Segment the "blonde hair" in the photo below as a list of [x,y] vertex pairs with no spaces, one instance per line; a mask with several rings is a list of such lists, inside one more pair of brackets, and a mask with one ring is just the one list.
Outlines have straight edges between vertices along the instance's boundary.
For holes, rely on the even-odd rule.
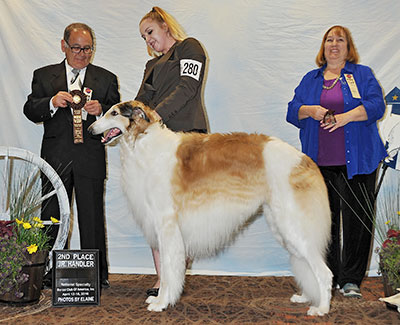
[[[172,16],[162,9],[158,7],[153,7],[151,11],[146,14],[141,20],[139,26],[144,20],[149,19],[153,20],[159,23],[160,25],[164,23],[168,26],[168,30],[171,36],[177,41],[181,41],[187,38],[187,36],[183,29],[177,21]],[[147,50],[149,55],[155,57],[161,55],[161,53],[154,51],[151,47],[147,46]]]
[[324,35],[320,48],[316,58],[316,62],[317,66],[321,67],[325,64],[327,63],[324,53],[324,46],[328,35],[333,29],[335,32],[335,34],[341,34],[345,36],[347,41],[347,48],[348,52],[346,60],[347,61],[357,64],[359,61],[359,55],[355,46],[350,32],[348,28],[338,25],[336,25],[329,28]]

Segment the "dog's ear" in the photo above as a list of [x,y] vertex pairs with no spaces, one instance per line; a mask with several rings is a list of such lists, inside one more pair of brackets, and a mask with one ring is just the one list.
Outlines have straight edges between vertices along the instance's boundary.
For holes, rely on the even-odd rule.
[[148,122],[150,122],[150,120],[143,110],[139,107],[133,107],[132,119],[135,119],[133,118],[138,117]]
[[150,122],[149,118],[147,116],[143,110],[138,106],[133,106],[128,103],[124,104],[119,107],[120,113],[121,115],[126,117],[130,119],[130,120],[134,120],[137,116],[138,117],[147,121],[148,122]]
[[133,106],[128,103],[122,103],[124,104],[120,104],[118,107],[121,115],[130,119],[132,115],[133,111]]

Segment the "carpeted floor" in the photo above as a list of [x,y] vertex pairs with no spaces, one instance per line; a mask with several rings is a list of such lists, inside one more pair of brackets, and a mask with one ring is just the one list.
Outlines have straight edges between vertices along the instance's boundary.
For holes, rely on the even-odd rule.
[[174,306],[160,313],[146,311],[145,292],[155,281],[155,275],[113,274],[110,276],[111,288],[102,291],[100,306],[82,307],[52,307],[51,290],[43,290],[40,302],[34,305],[22,307],[13,307],[0,304],[0,324],[56,324],[60,325],[71,324],[193,324],[302,324],[306,323],[325,324],[400,324],[400,313],[394,310],[389,310],[383,302],[377,300],[384,295],[381,277],[366,278],[361,289],[364,296],[360,299],[343,297],[338,291],[334,291],[329,315],[321,317],[306,316],[307,306],[290,302],[291,295],[297,290],[292,277],[251,277],[205,276],[192,275],[186,277],[185,289],[180,301]]

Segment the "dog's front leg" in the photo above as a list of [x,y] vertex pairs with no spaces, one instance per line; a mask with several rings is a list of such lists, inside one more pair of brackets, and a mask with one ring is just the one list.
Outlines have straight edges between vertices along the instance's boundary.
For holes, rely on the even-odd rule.
[[158,238],[160,254],[160,289],[157,297],[149,296],[146,301],[149,305],[147,309],[150,311],[161,311],[170,305],[174,305],[180,297],[183,287],[186,268],[185,257],[185,249],[183,239],[177,222],[177,218],[175,216],[170,218],[166,218],[166,222],[161,227]]

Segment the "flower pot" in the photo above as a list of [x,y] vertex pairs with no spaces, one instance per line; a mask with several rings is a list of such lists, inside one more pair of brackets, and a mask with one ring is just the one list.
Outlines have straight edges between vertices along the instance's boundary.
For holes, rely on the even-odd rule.
[[396,294],[397,293],[394,287],[389,284],[387,273],[385,270],[382,270],[382,275],[383,285],[385,297],[388,297]]
[[20,287],[20,291],[24,294],[20,299],[15,295],[15,291],[13,290],[0,296],[0,301],[12,304],[18,305],[33,304],[38,302],[40,297],[42,287],[42,283],[47,260],[48,254],[48,250],[44,251],[40,251],[32,254],[27,254],[27,258],[30,264],[24,265],[22,269],[22,273],[28,274],[29,278],[27,282],[23,283]]
[[[398,293],[396,289],[391,285],[389,283],[389,279],[387,273],[388,272],[384,269],[383,264],[384,263],[380,262],[380,272],[381,270],[383,284],[384,294],[385,297],[389,297],[394,295]],[[397,306],[389,303],[387,302],[385,302],[388,309],[392,309],[397,311]]]

